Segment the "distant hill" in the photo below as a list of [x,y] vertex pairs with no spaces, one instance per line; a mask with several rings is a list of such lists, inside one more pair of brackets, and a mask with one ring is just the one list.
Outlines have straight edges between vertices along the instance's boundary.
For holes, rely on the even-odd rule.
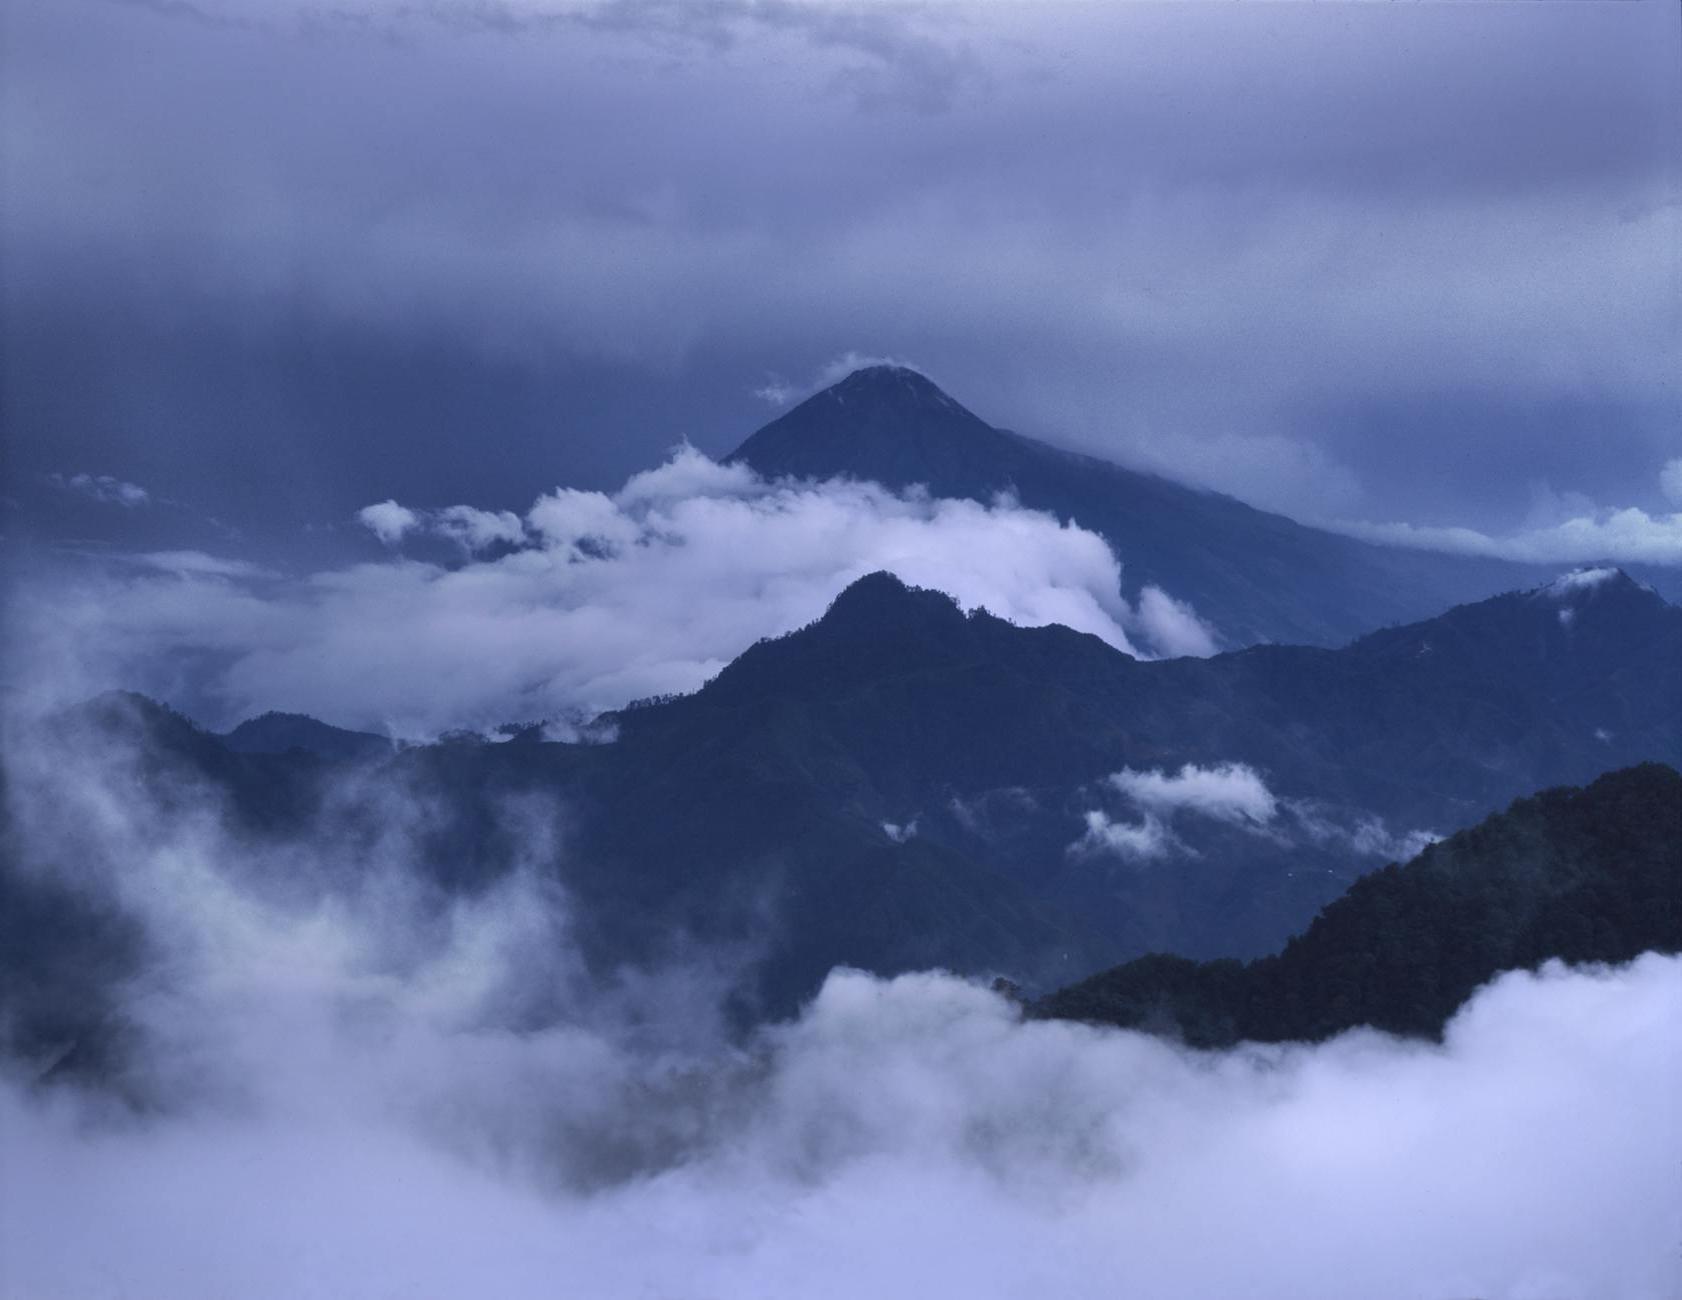
[[1672,768],[1652,763],[1604,775],[1584,789],[1551,789],[1428,848],[1405,866],[1392,865],[1360,879],[1278,954],[1245,964],[1154,955],[1102,973],[1038,1001],[1032,1014],[1175,1033],[1198,1047],[1251,1041],[1318,1040],[1363,1024],[1400,1034],[1434,1037],[1475,988],[1502,971],[1534,967],[1546,960],[1622,963],[1646,951],[1682,952],[1682,775]]
[[806,400],[746,439],[731,456],[766,476],[870,479],[898,489],[921,483],[937,496],[989,501],[1000,491],[1010,490],[1023,504],[1102,533],[1122,561],[1129,594],[1153,583],[1191,604],[1218,629],[1224,649],[1268,642],[1336,646],[1384,626],[1418,621],[1453,605],[1545,582],[1550,570],[1506,562],[1376,545],[1296,523],[1221,494],[1195,489],[992,427],[917,372],[889,365],[864,368]]
[[[1065,918],[1065,933],[1091,935],[1116,952],[1165,949],[1195,956],[1250,955],[1274,949],[1360,873],[1413,852],[1419,831],[1447,832],[1472,823],[1521,794],[1644,760],[1682,760],[1682,612],[1619,573],[1597,584],[1506,595],[1336,650],[1264,646],[1202,660],[1137,662],[1091,637],[1059,627],[1023,629],[879,574],[859,581],[813,626],[750,649],[695,696],[619,715],[620,740],[599,758],[618,778],[602,784],[604,855],[642,862],[700,854],[724,874],[757,856],[774,855],[799,880],[797,842],[819,842],[837,862],[883,854],[907,860],[936,849],[973,864],[972,888],[1004,880]],[[1265,825],[1184,810],[1160,816],[1172,848],[1152,859],[1078,848],[1093,811],[1124,827],[1150,824],[1105,778],[1124,769],[1173,777],[1189,764],[1205,771],[1242,764],[1276,802]],[[998,947],[942,957],[962,969],[1009,968],[1021,958]],[[876,970],[882,935],[863,931],[835,949]],[[661,807],[659,819],[636,818],[633,804]],[[1020,965],[1034,979],[1056,966]],[[896,844],[886,828],[915,833]],[[1090,948],[1067,948],[1071,965]]]
[[223,743],[231,752],[281,754],[296,749],[330,759],[351,759],[376,756],[389,752],[394,746],[388,738],[370,733],[356,732],[330,726],[306,715],[271,711],[246,721],[221,737]]
[[[118,758],[125,797],[166,811],[207,793],[253,845],[316,835],[341,871],[388,854],[392,791],[425,812],[402,827],[409,863],[449,891],[474,890],[516,868],[536,866],[564,885],[581,955],[605,972],[694,943],[749,970],[739,1010],[744,1019],[788,1013],[839,963],[883,973],[936,966],[1052,988],[1153,950],[1192,958],[1251,957],[1274,951],[1357,878],[1540,788],[1577,783],[1645,761],[1682,765],[1682,611],[1615,570],[1494,598],[1336,650],[1266,645],[1204,659],[1138,661],[1067,627],[1022,628],[879,573],[857,581],[812,626],[750,648],[698,693],[619,712],[612,744],[549,744],[532,728],[500,744],[467,738],[338,760],[294,745],[279,753],[240,753],[165,708],[135,696],[107,696],[58,717],[36,743]],[[24,852],[15,823],[52,816],[51,780],[12,801],[0,843],[10,863]],[[0,890],[28,895],[31,876],[13,871]]]

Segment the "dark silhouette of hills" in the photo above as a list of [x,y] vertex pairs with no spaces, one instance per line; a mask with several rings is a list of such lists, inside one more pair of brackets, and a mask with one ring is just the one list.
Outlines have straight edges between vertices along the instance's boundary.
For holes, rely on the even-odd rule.
[[246,721],[221,737],[224,744],[231,752],[281,754],[297,749],[325,758],[338,760],[373,757],[390,751],[394,747],[388,738],[370,733],[356,732],[334,727],[304,715],[271,711]]
[[[1161,948],[1197,956],[1260,954],[1278,945],[1359,874],[1403,852],[1403,832],[1464,827],[1530,789],[1591,780],[1608,768],[1682,755],[1682,612],[1620,574],[1601,586],[1503,596],[1336,651],[1271,645],[1202,660],[1138,662],[1065,627],[1019,629],[982,611],[966,616],[948,599],[876,574],[848,589],[819,623],[746,652],[697,695],[620,716],[621,738],[606,761],[665,815],[639,828],[638,858],[717,841],[718,825],[761,826],[767,807],[794,821],[802,808],[829,819],[832,854],[886,847],[882,826],[917,824],[914,846],[939,847],[1057,907],[1071,933],[1089,932],[1116,950]],[[1154,864],[1070,853],[1088,812],[1102,807],[1120,821],[1140,817],[1103,786],[1107,773],[1245,763],[1281,802],[1277,818],[1259,828],[1185,814],[1172,824],[1186,851]],[[870,965],[871,941],[862,935],[852,962]],[[1394,844],[1370,834],[1374,817],[1389,828]],[[604,824],[634,820],[626,802]],[[986,968],[981,952],[959,969]]]
[[[1610,769],[1682,760],[1682,611],[1618,573],[1493,598],[1335,650],[1265,645],[1201,660],[1139,661],[1066,627],[1022,628],[879,573],[859,580],[813,625],[751,648],[696,694],[621,711],[613,744],[547,744],[533,728],[502,744],[464,739],[338,758],[291,744],[281,753],[243,753],[142,697],[108,695],[58,717],[36,744],[41,753],[107,754],[135,806],[165,810],[213,804],[253,846],[317,836],[346,871],[380,852],[394,802],[425,811],[404,825],[413,866],[446,893],[477,890],[532,859],[534,843],[556,846],[537,864],[565,888],[581,955],[604,972],[693,944],[751,969],[738,1010],[745,1020],[790,1012],[839,963],[885,973],[936,966],[1052,989],[1150,951],[1208,960],[1269,954],[1366,872],[1415,855],[1421,832],[1451,833],[1540,788],[1586,784]],[[1260,819],[1141,805],[1108,776],[1127,769],[1171,782],[1190,764],[1208,775],[1235,763],[1266,789],[1272,812]],[[49,911],[18,864],[18,805],[10,798],[0,836],[0,905]],[[1156,837],[1154,857],[1089,842],[1092,816]],[[111,921],[66,922],[55,952],[87,951],[90,969],[103,969],[96,934]],[[3,969],[4,982],[27,988],[33,976]],[[49,815],[33,791],[27,817]]]
[[1158,1030],[1206,1047],[1249,1041],[1319,1040],[1360,1025],[1433,1039],[1474,989],[1502,971],[1530,968],[1555,957],[1573,963],[1623,963],[1646,951],[1682,952],[1682,774],[1664,765],[1647,764],[1603,775],[1587,787],[1547,790],[1429,848],[1405,865],[1392,865],[1360,879],[1278,954],[1245,964],[1229,960],[1199,963],[1157,954],[1109,970],[1046,997],[1031,1009],[1038,1016]]
[[1218,629],[1226,648],[1267,642],[1336,646],[1380,627],[1427,618],[1448,607],[1508,590],[1534,587],[1550,576],[1546,569],[1501,561],[1380,546],[1306,526],[1218,493],[1199,490],[990,426],[914,370],[872,365],[811,397],[747,438],[731,456],[766,476],[867,478],[897,489],[921,483],[937,496],[990,501],[999,491],[1011,491],[1023,504],[1098,531],[1123,562],[1125,585],[1133,592],[1151,583],[1190,603]]

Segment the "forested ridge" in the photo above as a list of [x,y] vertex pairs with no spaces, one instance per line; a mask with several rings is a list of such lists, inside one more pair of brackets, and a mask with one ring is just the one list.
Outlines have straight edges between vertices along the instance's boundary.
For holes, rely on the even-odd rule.
[[1316,1041],[1361,1024],[1408,1036],[1435,1037],[1474,988],[1502,971],[1530,968],[1554,957],[1572,963],[1628,961],[1645,951],[1682,951],[1682,773],[1651,763],[1606,774],[1585,788],[1548,789],[1430,847],[1407,864],[1391,865],[1361,878],[1277,954],[1245,963],[1234,960],[1199,962],[1159,953],[1126,963],[1047,996],[1032,1007],[1032,1015],[1173,1032],[1195,1046],[1222,1046],[1238,1041]]

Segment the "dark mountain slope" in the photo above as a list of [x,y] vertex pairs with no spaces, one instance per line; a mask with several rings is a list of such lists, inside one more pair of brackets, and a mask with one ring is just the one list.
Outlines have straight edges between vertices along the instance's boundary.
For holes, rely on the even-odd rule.
[[[642,861],[740,839],[768,817],[839,816],[859,843],[884,844],[882,827],[916,825],[915,844],[933,843],[1057,906],[1125,950],[1163,947],[1191,954],[1261,953],[1281,942],[1366,867],[1402,853],[1407,831],[1465,826],[1529,789],[1591,779],[1609,767],[1649,759],[1682,762],[1682,679],[1653,666],[1682,661],[1682,612],[1635,584],[1504,597],[1341,651],[1269,646],[1203,660],[1139,662],[1064,628],[1018,629],[981,611],[966,617],[947,599],[878,574],[852,587],[816,625],[751,649],[695,696],[619,715],[620,741],[602,756],[602,825],[636,827],[616,849]],[[1103,782],[1109,772],[1245,763],[1278,799],[1277,815],[1263,826],[1182,814],[1171,825],[1181,850],[1146,863],[1072,852],[1093,809],[1132,825],[1143,816]],[[663,809],[657,821],[635,816],[642,800]],[[1442,643],[1443,653],[1417,654],[1418,645]]]
[[[1038,774],[1054,779],[1119,763],[1246,761],[1286,778],[1298,768],[1314,776],[1303,785],[1330,795],[1359,797],[1419,787],[1495,805],[1538,785],[1590,778],[1608,767],[1670,752],[1682,723],[1682,611],[1619,573],[1594,586],[1551,588],[1499,597],[1332,651],[1301,647],[1258,647],[1205,660],[1136,661],[1090,636],[1056,626],[1023,630],[979,610],[967,616],[941,594],[909,589],[889,575],[877,573],[848,588],[819,623],[748,650],[696,695],[620,715],[623,743],[681,751],[740,710],[763,710],[773,701],[803,714],[802,735],[840,736],[873,772],[905,770],[907,798],[922,793],[928,778],[985,781]],[[1560,774],[1527,785],[1530,768],[1557,768]]]
[[1585,789],[1552,789],[1427,849],[1406,866],[1389,866],[1358,881],[1279,954],[1246,964],[1150,956],[1093,977],[1041,1000],[1034,1015],[1177,1032],[1198,1046],[1217,1046],[1239,1041],[1318,1040],[1362,1024],[1397,1033],[1434,1037],[1475,988],[1501,971],[1533,967],[1553,957],[1572,962],[1625,962],[1646,951],[1682,952],[1682,774],[1651,763],[1605,775]]
[[[535,730],[500,745],[461,738],[360,760],[331,760],[295,747],[280,754],[239,754],[170,711],[135,697],[107,697],[58,718],[41,750],[108,756],[112,778],[164,836],[172,809],[220,808],[236,835],[256,846],[305,839],[346,872],[386,851],[396,808],[407,862],[449,893],[473,890],[532,860],[565,887],[583,956],[603,970],[669,953],[676,935],[749,962],[744,1015],[787,1012],[840,962],[886,973],[936,964],[1051,987],[1153,949],[1199,958],[1272,952],[1365,871],[1415,854],[1421,835],[1469,825],[1522,794],[1647,760],[1682,764],[1682,611],[1618,576],[1487,601],[1338,650],[1267,646],[1204,659],[1140,662],[1067,628],[1022,629],[878,574],[852,586],[816,624],[749,650],[698,694],[620,712],[614,744],[544,744]],[[13,832],[48,817],[61,762],[8,799],[4,843],[10,864],[29,851]],[[1253,815],[1223,804],[1141,802],[1139,781],[1173,791],[1244,786],[1259,802]]]
[[304,715],[271,711],[243,722],[221,738],[226,748],[235,753],[283,754],[294,749],[331,759],[353,759],[379,756],[393,749],[392,741],[373,733],[356,732],[334,727]]
[[897,488],[923,483],[934,495],[990,501],[997,492],[1011,490],[1024,504],[1103,533],[1122,561],[1129,591],[1154,583],[1195,606],[1231,647],[1267,642],[1333,646],[1383,626],[1426,618],[1449,606],[1507,590],[1534,587],[1549,576],[1546,570],[1504,562],[1383,547],[1304,526],[1220,494],[1194,489],[991,427],[913,370],[881,365],[860,370],[810,398],[749,437],[731,456],[767,476],[867,478]]

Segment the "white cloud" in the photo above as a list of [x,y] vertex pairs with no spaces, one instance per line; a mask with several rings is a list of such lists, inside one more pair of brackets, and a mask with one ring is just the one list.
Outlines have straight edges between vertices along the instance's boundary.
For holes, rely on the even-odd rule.
[[893,357],[869,354],[854,350],[848,350],[823,363],[806,383],[792,382],[775,375],[769,377],[764,385],[751,390],[754,397],[774,407],[783,407],[806,398],[841,381],[858,369],[876,366],[889,366],[920,371],[920,367]]
[[362,508],[357,515],[358,520],[373,532],[386,545],[396,545],[409,532],[417,527],[420,521],[416,513],[400,505],[394,500],[389,500]]
[[485,511],[458,504],[439,511],[426,522],[438,534],[458,543],[466,553],[476,554],[498,544],[514,546],[525,540],[524,526],[518,516],[508,511]]
[[1660,472],[1659,483],[1661,490],[1668,499],[1682,505],[1682,456],[1667,460]]
[[1356,852],[1397,862],[1408,862],[1443,837],[1429,830],[1415,829],[1397,834],[1390,831],[1380,818],[1366,817],[1358,820],[1349,841]]
[[1335,810],[1311,800],[1289,800],[1283,802],[1301,836],[1313,844],[1337,846],[1366,857],[1373,857],[1393,862],[1407,862],[1444,837],[1434,831],[1418,828],[1395,832],[1381,817],[1368,813]]
[[1165,657],[1208,656],[1215,654],[1218,648],[1215,630],[1187,603],[1175,599],[1155,585],[1148,585],[1141,590],[1135,624],[1146,640]]
[[635,521],[622,514],[616,502],[604,493],[559,488],[537,500],[527,515],[527,524],[549,549],[577,551],[582,547],[589,548],[589,553],[616,553],[636,540],[640,531]]
[[1187,763],[1175,775],[1159,770],[1136,771],[1128,767],[1105,778],[1105,783],[1124,797],[1141,815],[1137,822],[1119,821],[1099,809],[1084,813],[1085,833],[1067,847],[1069,853],[1079,856],[1110,854],[1134,862],[1156,861],[1171,856],[1199,856],[1196,850],[1173,832],[1170,823],[1182,811],[1261,833],[1277,812],[1278,802],[1259,775],[1245,764],[1227,762],[1206,767]]
[[675,448],[665,464],[633,474],[614,499],[621,509],[673,503],[692,497],[735,498],[763,495],[768,487],[747,464],[724,464],[714,461],[687,444]]
[[765,384],[752,390],[752,396],[774,407],[782,407],[787,405],[801,392],[796,387],[774,376],[769,378]]
[[1173,854],[1192,853],[1191,849],[1176,838],[1160,818],[1147,813],[1136,823],[1113,821],[1103,810],[1092,810],[1084,814],[1086,829],[1082,837],[1067,847],[1070,853],[1079,856],[1110,854],[1134,862],[1155,861]]
[[1246,764],[1228,762],[1205,766],[1186,764],[1177,772],[1124,769],[1105,778],[1105,783],[1124,797],[1140,818],[1132,822],[1115,819],[1099,809],[1085,813],[1086,832],[1068,848],[1074,854],[1110,853],[1131,861],[1151,861],[1173,856],[1198,856],[1195,849],[1172,830],[1175,817],[1188,814],[1235,826],[1283,845],[1305,842],[1392,861],[1409,861],[1442,836],[1421,828],[1394,833],[1381,817],[1356,810],[1338,810],[1307,799],[1281,799],[1269,790],[1260,775]]
[[989,505],[891,492],[868,482],[764,482],[744,465],[722,465],[681,446],[666,464],[632,477],[616,495],[562,488],[539,498],[524,519],[462,507],[421,513],[390,500],[362,510],[361,520],[390,545],[419,530],[454,537],[467,553],[490,544],[508,544],[506,552],[449,566],[397,558],[255,587],[227,566],[179,566],[167,591],[143,574],[109,572],[83,583],[43,582],[17,602],[35,644],[87,662],[100,684],[158,691],[184,704],[179,673],[203,670],[192,706],[222,724],[267,709],[302,712],[344,725],[421,738],[455,726],[481,729],[503,721],[584,716],[646,696],[694,690],[755,641],[811,623],[853,579],[881,569],[1022,625],[1064,624],[1130,653],[1196,640],[1196,615],[1159,592],[1134,609],[1121,594],[1121,565],[1099,536],[1002,499]]
[[112,504],[132,509],[149,504],[151,499],[147,490],[140,486],[108,475],[91,475],[84,472],[68,476],[56,473],[48,476],[55,485],[63,489],[89,498],[101,504]]
[[1429,527],[1402,523],[1332,522],[1325,526],[1365,540],[1425,550],[1478,555],[1539,564],[1582,563],[1599,560],[1672,566],[1682,565],[1682,513],[1652,515],[1633,507],[1583,514],[1550,526],[1526,530],[1504,537],[1494,537],[1466,527]]
[[135,802],[121,754],[48,754],[31,744],[5,752],[25,870],[72,871],[76,889],[113,894],[146,925],[162,961],[126,1005],[140,1033],[136,1084],[169,1104],[130,1111],[97,1096],[0,1080],[0,1228],[8,1292],[49,1300],[109,1292],[176,1297],[338,1295],[650,1296],[1016,1296],[1385,1300],[1664,1295],[1673,1277],[1682,1117],[1672,1094],[1682,1063],[1682,959],[1650,955],[1625,968],[1510,974],[1483,989],[1450,1024],[1440,1047],[1358,1031],[1328,1043],[1199,1053],[1136,1033],[1020,1019],[1015,1005],[977,985],[932,972],[887,979],[838,970],[799,1017],[731,1044],[716,1013],[728,984],[708,961],[593,981],[568,945],[567,902],[538,864],[560,862],[556,810],[531,804],[505,810],[519,852],[502,878],[470,898],[440,898],[408,873],[428,809],[385,787],[367,849],[344,845],[337,816],[287,842],[242,843],[192,794],[152,811]]
[[1244,764],[1227,762],[1205,767],[1187,763],[1174,775],[1159,770],[1137,771],[1127,768],[1108,777],[1107,782],[1138,806],[1167,816],[1182,810],[1234,824],[1261,825],[1273,820],[1279,803],[1255,770]]
[[922,368],[914,363],[893,356],[866,354],[852,349],[833,358],[821,366],[811,387],[811,392],[832,386],[857,370],[882,366],[913,370],[923,374]]
[[440,509],[416,511],[389,499],[360,509],[356,518],[388,546],[396,545],[413,532],[445,538],[458,545],[465,554],[474,555],[498,545],[517,546],[526,539],[525,528],[519,516],[509,511],[487,511],[464,505],[456,505]]
[[278,576],[272,571],[250,562],[225,558],[190,550],[173,551],[132,554],[123,558],[137,565],[182,576],[237,578],[257,578]]
[[1596,588],[1617,576],[1618,569],[1604,567],[1590,567],[1577,569],[1564,574],[1548,585],[1547,593],[1554,596],[1568,596],[1575,593]]
[[902,824],[884,821],[880,824],[885,835],[893,842],[901,845],[917,835],[919,818],[913,817],[909,822]]
[[[257,990],[240,1008],[276,1039],[236,1038],[255,1089],[234,1109],[186,1108],[119,1128],[96,1122],[71,1101],[0,1090],[9,1153],[0,1176],[9,1276],[22,1295],[89,1295],[114,1276],[134,1295],[207,1296],[553,1294],[763,1297],[1133,1295],[1179,1300],[1238,1294],[1294,1300],[1662,1296],[1673,1274],[1678,1193],[1672,1155],[1682,1138],[1670,1089],[1682,1062],[1670,1026],[1682,1012],[1682,962],[1653,956],[1626,970],[1507,976],[1470,1004],[1440,1050],[1359,1033],[1323,1046],[1199,1055],[1135,1034],[1019,1022],[1004,999],[945,976],[835,974],[800,1020],[759,1040],[751,1070],[729,1056],[640,1056],[591,1027],[513,1034],[461,1024],[375,985],[357,1011],[385,1035],[359,1039],[327,989]],[[445,1007],[471,964],[461,942],[431,973]],[[645,1176],[603,1176],[617,1143]]]

